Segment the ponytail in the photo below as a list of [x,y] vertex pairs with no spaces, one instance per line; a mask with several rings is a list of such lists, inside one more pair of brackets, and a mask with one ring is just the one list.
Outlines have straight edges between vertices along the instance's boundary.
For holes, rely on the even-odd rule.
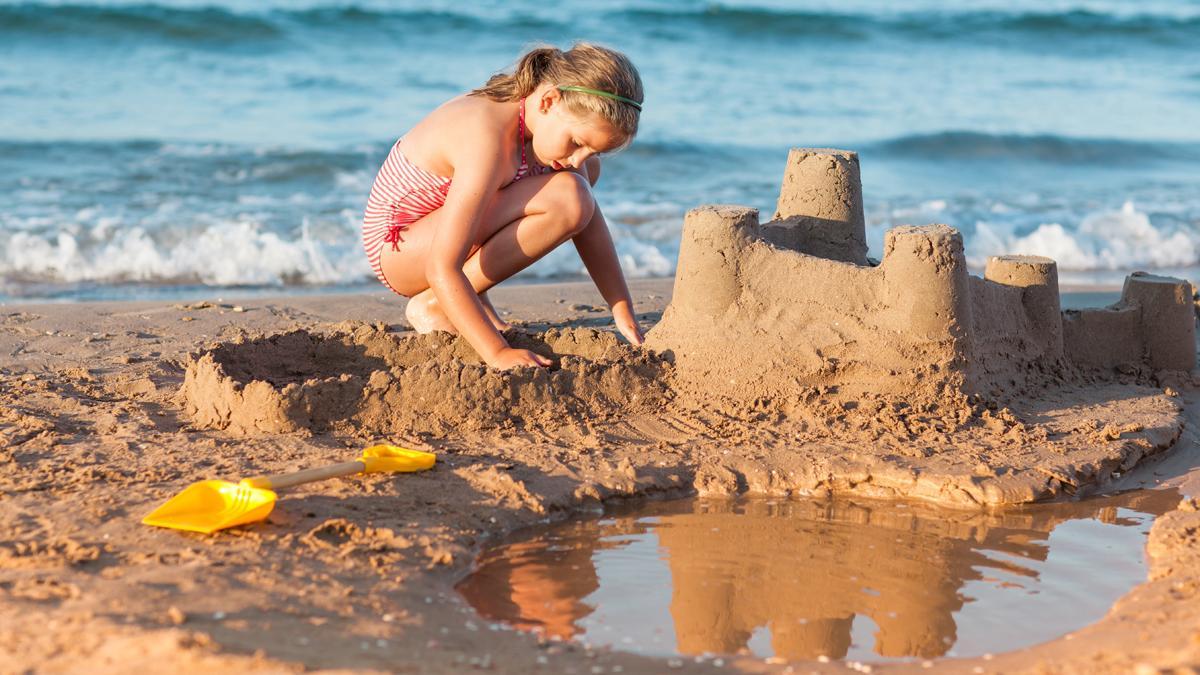
[[530,50],[519,59],[512,73],[499,73],[492,75],[484,86],[472,91],[471,95],[482,95],[494,100],[503,101],[513,101],[529,96],[543,80],[556,62],[563,59],[563,53],[560,49],[552,47],[542,47]]
[[[563,103],[574,113],[581,116],[595,115],[607,121],[629,141],[636,135],[640,114],[640,105],[644,98],[640,76],[630,60],[622,53],[591,43],[579,42],[566,52],[552,46],[536,47],[521,56],[511,73],[501,72],[490,77],[485,85],[470,92],[474,96],[483,96],[499,102],[515,101],[529,96],[543,83],[548,82],[560,87]],[[613,96],[596,95],[588,90],[603,92]]]

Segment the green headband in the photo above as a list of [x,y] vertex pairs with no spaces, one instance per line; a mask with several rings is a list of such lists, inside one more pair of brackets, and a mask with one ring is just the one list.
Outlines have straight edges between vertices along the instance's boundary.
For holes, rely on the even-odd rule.
[[560,85],[556,88],[561,91],[572,91],[586,93],[603,97],[622,102],[632,105],[640,111],[642,108],[642,103],[610,92],[577,86]]

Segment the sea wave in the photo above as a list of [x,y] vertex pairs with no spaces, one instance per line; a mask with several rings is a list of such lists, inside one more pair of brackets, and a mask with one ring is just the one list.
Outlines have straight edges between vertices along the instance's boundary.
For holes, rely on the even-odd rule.
[[295,285],[345,283],[362,280],[369,273],[364,257],[347,242],[317,242],[305,233],[293,240],[250,222],[230,222],[207,227],[182,240],[136,227],[73,234],[65,230],[54,234],[12,233],[3,240],[4,257],[0,258],[0,277],[10,282],[113,283],[141,282],[168,283],[200,283],[219,286],[246,285]]
[[[135,138],[104,140],[25,140],[0,138],[0,157],[13,162],[63,161],[86,162],[122,157],[129,161],[186,162],[192,171],[239,171],[244,177],[281,179],[311,176],[327,176],[342,170],[376,168],[395,139],[337,147],[298,147],[225,143],[174,142]],[[1189,141],[1149,141],[1120,138],[1090,138],[1045,134],[994,134],[962,130],[906,135],[882,140],[841,144],[873,160],[974,160],[1103,165],[1109,163],[1132,164],[1162,161],[1200,162],[1200,143]],[[693,169],[702,173],[712,166],[729,167],[741,163],[782,161],[787,152],[787,145],[752,145],[666,138],[639,138],[634,144],[607,159],[616,164],[635,162],[666,162],[685,174]]]
[[863,154],[875,154],[888,158],[944,160],[1028,160],[1041,162],[1075,164],[1099,164],[1119,162],[1126,167],[1131,162],[1148,162],[1160,160],[1200,160],[1200,144],[1192,143],[1138,141],[1125,139],[1077,138],[1048,134],[1032,135],[1010,134],[992,134],[969,131],[946,131],[937,133],[909,135],[868,144],[862,148]]
[[[216,183],[274,183],[309,180],[332,180],[341,172],[377,167],[390,146],[387,142],[355,147],[333,148],[241,145],[229,143],[180,143],[135,138],[104,140],[36,140],[0,139],[0,162],[9,162],[28,171],[39,165],[47,165],[51,170],[60,171],[63,163],[74,166],[89,164],[116,169],[106,172],[111,176],[145,183],[157,180],[174,180],[177,175],[187,174],[192,185]],[[114,161],[122,162],[118,167],[111,167]],[[0,178],[0,188],[6,181]]]
[[120,6],[102,6],[78,4],[48,5],[37,3],[22,3],[10,5],[0,5],[0,37],[15,39],[35,37],[58,39],[87,37],[113,39],[154,37],[184,44],[205,43],[227,44],[232,43],[274,41],[283,37],[287,30],[270,16],[240,13],[216,7],[180,8],[151,4]]
[[[152,284],[162,286],[201,284],[217,287],[264,286],[288,288],[369,283],[373,279],[362,250],[353,216],[339,223],[304,221],[292,231],[283,231],[249,217],[198,223],[182,231],[131,225],[116,218],[98,218],[92,213],[80,213],[71,226],[0,232],[0,281],[7,285],[38,285],[45,292],[55,284]],[[968,263],[981,269],[989,256],[1015,253],[1041,255],[1055,259],[1063,271],[1092,271],[1196,267],[1200,262],[1200,235],[1193,218],[1153,217],[1129,201],[1117,209],[1091,211],[1061,220],[1030,223],[1030,215],[993,207],[991,217],[962,224]],[[618,256],[628,277],[664,277],[675,272],[683,205],[616,201],[609,210],[609,221]],[[873,251],[879,252],[885,230],[900,222],[954,222],[963,205],[939,199],[893,209],[886,221],[872,223],[867,232]],[[587,274],[573,247],[563,246],[518,275],[523,278],[571,278]]]
[[[0,211],[0,286],[22,285],[44,295],[71,284],[110,286],[137,284],[166,288],[186,285],[304,287],[369,283],[373,279],[360,246],[358,227],[367,193],[390,142],[322,148],[135,140],[50,142],[0,140],[0,193],[12,195],[12,207]],[[958,192],[942,185],[934,195],[867,196],[871,250],[878,254],[885,229],[903,223],[944,222],[963,230],[968,257],[978,265],[991,254],[1028,253],[1055,257],[1064,271],[1176,267],[1200,264],[1200,193],[1181,182],[1172,163],[1169,180],[1124,188],[1118,198],[1101,189],[1032,191],[999,184],[994,190]],[[597,190],[622,264],[629,276],[673,275],[684,212],[697,204],[722,202],[758,205],[768,218],[787,148],[764,148],[660,138],[637,144],[616,156]],[[1117,162],[1126,167],[1141,154],[1185,153],[1175,145],[1121,140],[1088,140],[957,133],[903,137],[860,148],[871,167],[903,171],[912,167],[911,157],[957,173],[953,160],[983,158],[1012,172],[1040,161]],[[523,273],[522,277],[567,278],[586,273],[572,246],[558,249]],[[991,161],[997,157],[1014,157],[1012,164]]]
[[[874,13],[838,12],[749,8],[712,5],[700,8],[665,9],[661,8],[631,9],[620,12],[619,17],[638,22],[653,22],[665,31],[687,28],[745,36],[800,37],[841,41],[888,37],[928,40],[974,41],[1004,37],[1029,40],[1028,47],[1043,50],[1052,49],[1066,40],[1112,43],[1114,39],[1169,45],[1192,45],[1200,35],[1200,15],[1157,14],[1147,13],[1125,14],[1079,9],[1056,11],[1011,11],[989,10],[931,11],[897,11]],[[1051,43],[1044,42],[1043,38],[1055,38]]]
[[868,220],[867,243],[876,256],[882,249],[886,230],[903,223],[948,223],[962,230],[967,261],[973,268],[982,269],[990,256],[1017,254],[1045,256],[1055,260],[1060,270],[1074,272],[1128,271],[1142,269],[1189,269],[1200,266],[1200,212],[1195,202],[1187,204],[1160,204],[1139,208],[1133,200],[1127,200],[1118,208],[1084,208],[1082,203],[1059,209],[1038,198],[1015,204],[991,200],[985,204],[970,204],[954,198],[926,200],[892,207]]
[[[182,239],[137,227],[101,226],[95,232],[11,233],[0,242],[0,277],[7,285],[86,283],[112,285],[134,283],[165,285],[202,284],[217,287],[256,286],[294,287],[365,283],[373,279],[356,237],[351,233],[332,239],[319,238],[302,229],[298,237],[270,231],[252,221],[213,224]],[[981,269],[989,256],[1015,253],[1043,255],[1055,259],[1063,271],[1120,270],[1193,267],[1200,264],[1200,235],[1194,229],[1165,227],[1152,223],[1148,215],[1128,203],[1119,210],[1092,212],[1076,223],[1047,222],[1030,229],[1002,220],[978,221],[965,238],[968,263]],[[612,222],[615,245],[625,273],[631,277],[659,277],[673,275],[678,248],[679,215],[671,214],[651,228]],[[564,278],[582,276],[586,271],[572,247],[560,247],[518,276],[525,278]],[[886,227],[869,231],[874,248]]]
[[350,3],[291,8],[252,5],[250,10],[211,5],[184,7],[150,3],[123,5],[22,3],[0,5],[0,37],[9,39],[89,37],[111,39],[155,38],[193,45],[242,43],[266,48],[304,31],[350,33],[401,29],[420,32],[519,31],[526,34],[576,34],[581,23],[588,27],[645,31],[649,25],[654,36],[699,40],[715,34],[736,37],[796,38],[824,41],[858,41],[879,38],[949,41],[999,40],[1043,51],[1082,41],[1112,48],[1122,41],[1169,46],[1192,46],[1200,37],[1200,14],[1108,12],[1076,8],[1057,11],[1001,10],[832,11],[776,9],[705,4],[674,8],[631,6],[599,10],[576,17],[564,9],[474,8],[468,5],[435,9],[381,7]]
[[1147,214],[1138,210],[1130,200],[1120,210],[1094,212],[1085,216],[1076,227],[1070,229],[1059,223],[1045,223],[1030,231],[1022,232],[1006,223],[979,222],[967,243],[966,252],[969,263],[981,267],[985,265],[988,256],[1014,253],[1043,255],[1054,259],[1062,270],[1117,270],[1190,267],[1200,264],[1200,232],[1188,227],[1171,228],[1154,225]]
[[272,8],[244,11],[215,6],[179,7],[150,4],[96,6],[81,4],[45,5],[36,2],[0,6],[0,37],[15,39],[29,38],[157,39],[192,46],[210,44],[222,46],[238,43],[266,48],[283,44],[288,38],[309,30],[332,31],[352,34],[364,30],[384,32],[400,29],[411,31],[468,31],[494,28],[496,22],[512,29],[549,29],[561,24],[543,22],[527,15],[513,14],[492,20],[484,16],[446,10],[395,9],[383,10],[346,5],[320,6],[302,9]]
[[897,29],[909,31],[918,36],[948,39],[977,38],[981,36],[1003,34],[1060,40],[1066,38],[1093,41],[1110,41],[1115,38],[1165,44],[1188,44],[1195,41],[1200,30],[1200,16],[1155,15],[1151,14],[1116,14],[1077,9],[1058,12],[1028,12],[1012,13],[995,11],[973,12],[929,16],[915,15],[903,17],[894,24]]
[[[7,285],[93,284],[145,284],[168,285],[202,284],[217,287],[258,286],[293,287],[367,283],[373,277],[356,231],[332,239],[315,237],[305,225],[297,236],[269,230],[264,224],[248,221],[213,223],[181,237],[176,233],[101,221],[87,231],[28,232],[20,231],[0,235],[0,281]],[[640,237],[635,227],[613,222],[614,245],[626,274],[631,277],[666,276],[674,272],[677,241],[663,242]],[[518,276],[528,278],[563,278],[583,275],[587,272],[572,246],[558,248]]]

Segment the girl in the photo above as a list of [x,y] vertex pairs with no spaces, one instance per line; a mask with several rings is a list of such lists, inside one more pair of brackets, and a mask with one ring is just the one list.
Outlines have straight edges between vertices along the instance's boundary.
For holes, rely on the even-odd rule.
[[553,48],[535,48],[520,58],[513,73],[493,75],[484,86],[441,105],[396,142],[374,182],[363,223],[364,247],[377,277],[396,293],[409,298],[405,315],[417,332],[443,330],[460,333],[491,367],[548,366],[551,361],[528,350],[511,348],[500,333],[507,328],[487,298],[486,291],[537,260],[568,239],[572,240],[590,276],[611,308],[617,329],[633,344],[640,345],[643,337],[634,315],[630,296],[605,220],[590,191],[600,175],[600,155],[631,143],[637,131],[643,96],[642,82],[633,64],[620,52],[580,42],[566,52]]

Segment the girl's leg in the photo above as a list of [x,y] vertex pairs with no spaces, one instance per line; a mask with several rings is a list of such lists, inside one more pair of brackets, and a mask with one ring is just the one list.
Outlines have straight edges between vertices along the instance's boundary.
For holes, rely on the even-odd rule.
[[[419,333],[427,333],[435,330],[439,330],[453,333],[457,332],[452,324],[438,308],[436,298],[429,288],[409,298],[406,307],[406,318],[414,330]],[[496,330],[502,332],[512,327],[501,318],[485,292],[479,292],[479,298],[483,307],[485,314]]]
[[[493,286],[523,269],[581,231],[589,222],[594,211],[594,202],[586,178],[571,172],[528,177],[500,191],[484,213],[476,247],[464,263],[464,272],[476,292],[482,294]],[[406,311],[409,321],[418,332],[454,329],[441,311],[425,277],[425,261],[434,232],[442,223],[443,216],[440,209],[429,214],[409,227],[399,251],[384,250],[381,261],[385,276],[393,287],[410,298]]]
[[492,304],[486,292],[479,293],[479,297],[484,310],[494,327],[499,331],[507,330],[511,325],[501,319],[497,311]]

